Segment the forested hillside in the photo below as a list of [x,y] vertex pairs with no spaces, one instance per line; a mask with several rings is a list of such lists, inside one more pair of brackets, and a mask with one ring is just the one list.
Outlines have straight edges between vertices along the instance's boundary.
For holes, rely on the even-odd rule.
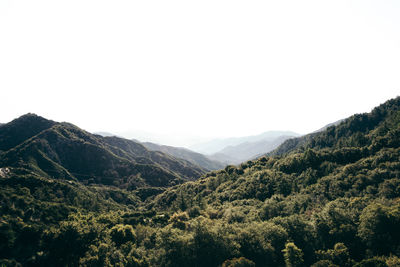
[[[24,158],[24,151],[30,149],[27,143],[15,152],[5,152],[2,156],[2,167],[0,199],[1,207],[0,230],[0,257],[6,266],[14,266],[18,263],[29,266],[321,266],[400,266],[400,97],[388,101],[367,114],[355,115],[322,132],[287,141],[271,155],[208,173],[198,180],[177,185],[164,190],[149,192],[137,189],[133,191],[96,183],[84,186],[84,179],[66,175],[64,179],[54,179],[31,168],[20,172],[21,166],[29,164],[43,153]],[[8,159],[17,155],[20,160],[17,167],[13,167],[14,159]]]
[[144,142],[143,145],[148,149],[154,151],[160,151],[166,154],[168,154],[174,157],[184,159],[190,162],[203,168],[208,171],[222,169],[226,165],[218,161],[212,160],[205,156],[199,153],[190,150],[185,148],[175,147],[163,145],[159,145],[154,143],[148,142]]
[[275,150],[270,153],[270,155],[281,155],[295,150],[299,151],[303,151],[308,148],[317,149],[332,148],[355,147],[363,147],[370,146],[373,141],[377,142],[376,139],[381,140],[378,142],[384,142],[382,137],[389,127],[393,130],[393,135],[399,134],[396,130],[396,121],[398,118],[399,98],[396,98],[385,103],[385,104],[373,109],[371,113],[360,114],[356,114],[345,120],[340,121],[338,125],[329,127],[324,131],[312,133],[308,135],[287,140]]
[[0,148],[3,152],[0,156],[0,165],[6,167],[21,168],[49,178],[75,180],[87,184],[93,184],[112,185],[121,188],[135,189],[139,187],[150,186],[157,187],[174,185],[184,181],[196,179],[206,171],[202,168],[187,161],[175,158],[160,152],[149,151],[142,145],[136,142],[116,137],[103,137],[91,134],[71,124],[65,123],[57,123],[32,114],[27,114],[3,126],[0,131]]

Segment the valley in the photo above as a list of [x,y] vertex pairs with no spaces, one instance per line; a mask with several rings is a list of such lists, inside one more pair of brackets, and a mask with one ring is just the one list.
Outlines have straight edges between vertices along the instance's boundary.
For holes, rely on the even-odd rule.
[[[278,137],[280,144],[267,151],[254,151],[259,155],[235,165],[225,165],[190,150],[134,141],[114,136],[92,134],[70,123],[52,121],[33,114],[28,114],[0,126],[0,265],[7,266],[322,266],[399,266],[400,258],[400,98],[396,97],[375,108],[369,113],[357,114],[319,131],[304,136]],[[240,151],[240,143],[224,149]],[[260,148],[261,144],[255,143],[254,148]]]

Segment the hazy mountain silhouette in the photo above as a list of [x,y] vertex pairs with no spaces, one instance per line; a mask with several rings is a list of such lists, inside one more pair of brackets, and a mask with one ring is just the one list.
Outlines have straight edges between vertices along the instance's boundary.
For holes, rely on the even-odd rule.
[[282,135],[275,138],[270,138],[258,141],[252,142],[245,142],[235,146],[230,146],[226,147],[217,153],[209,156],[212,158],[218,158],[222,161],[231,164],[238,164],[245,161],[256,158],[257,156],[265,154],[273,150],[283,143],[286,140],[295,136],[286,136]]
[[272,140],[277,138],[281,136],[299,136],[299,134],[293,132],[287,131],[269,131],[258,135],[241,137],[223,138],[211,140],[212,141],[197,144],[190,147],[190,149],[203,154],[210,155],[216,153],[222,152],[223,149],[229,146],[235,146],[244,143],[248,142],[249,143],[256,142],[264,140]]

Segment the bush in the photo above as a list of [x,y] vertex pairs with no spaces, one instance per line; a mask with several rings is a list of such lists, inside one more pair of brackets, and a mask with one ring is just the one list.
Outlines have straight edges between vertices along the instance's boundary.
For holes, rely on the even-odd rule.
[[119,224],[111,228],[111,239],[119,246],[124,243],[129,242],[127,241],[135,242],[136,239],[134,230],[132,226],[131,225],[127,225]]
[[255,263],[252,261],[243,257],[239,257],[241,258],[235,258],[227,260],[222,264],[222,267],[255,267]]

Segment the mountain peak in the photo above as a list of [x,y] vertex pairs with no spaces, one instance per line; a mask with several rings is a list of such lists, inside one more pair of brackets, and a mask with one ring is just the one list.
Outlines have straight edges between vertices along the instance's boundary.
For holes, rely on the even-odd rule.
[[8,123],[6,124],[17,124],[34,123],[48,123],[55,124],[56,122],[49,120],[34,113],[27,113],[19,117]]
[[20,116],[19,118],[26,117],[41,117],[39,116],[35,113],[34,113],[29,112],[25,114]]
[[41,132],[53,126],[57,123],[32,113],[28,113],[6,124],[3,124],[0,131],[0,150],[5,151],[17,145]]

